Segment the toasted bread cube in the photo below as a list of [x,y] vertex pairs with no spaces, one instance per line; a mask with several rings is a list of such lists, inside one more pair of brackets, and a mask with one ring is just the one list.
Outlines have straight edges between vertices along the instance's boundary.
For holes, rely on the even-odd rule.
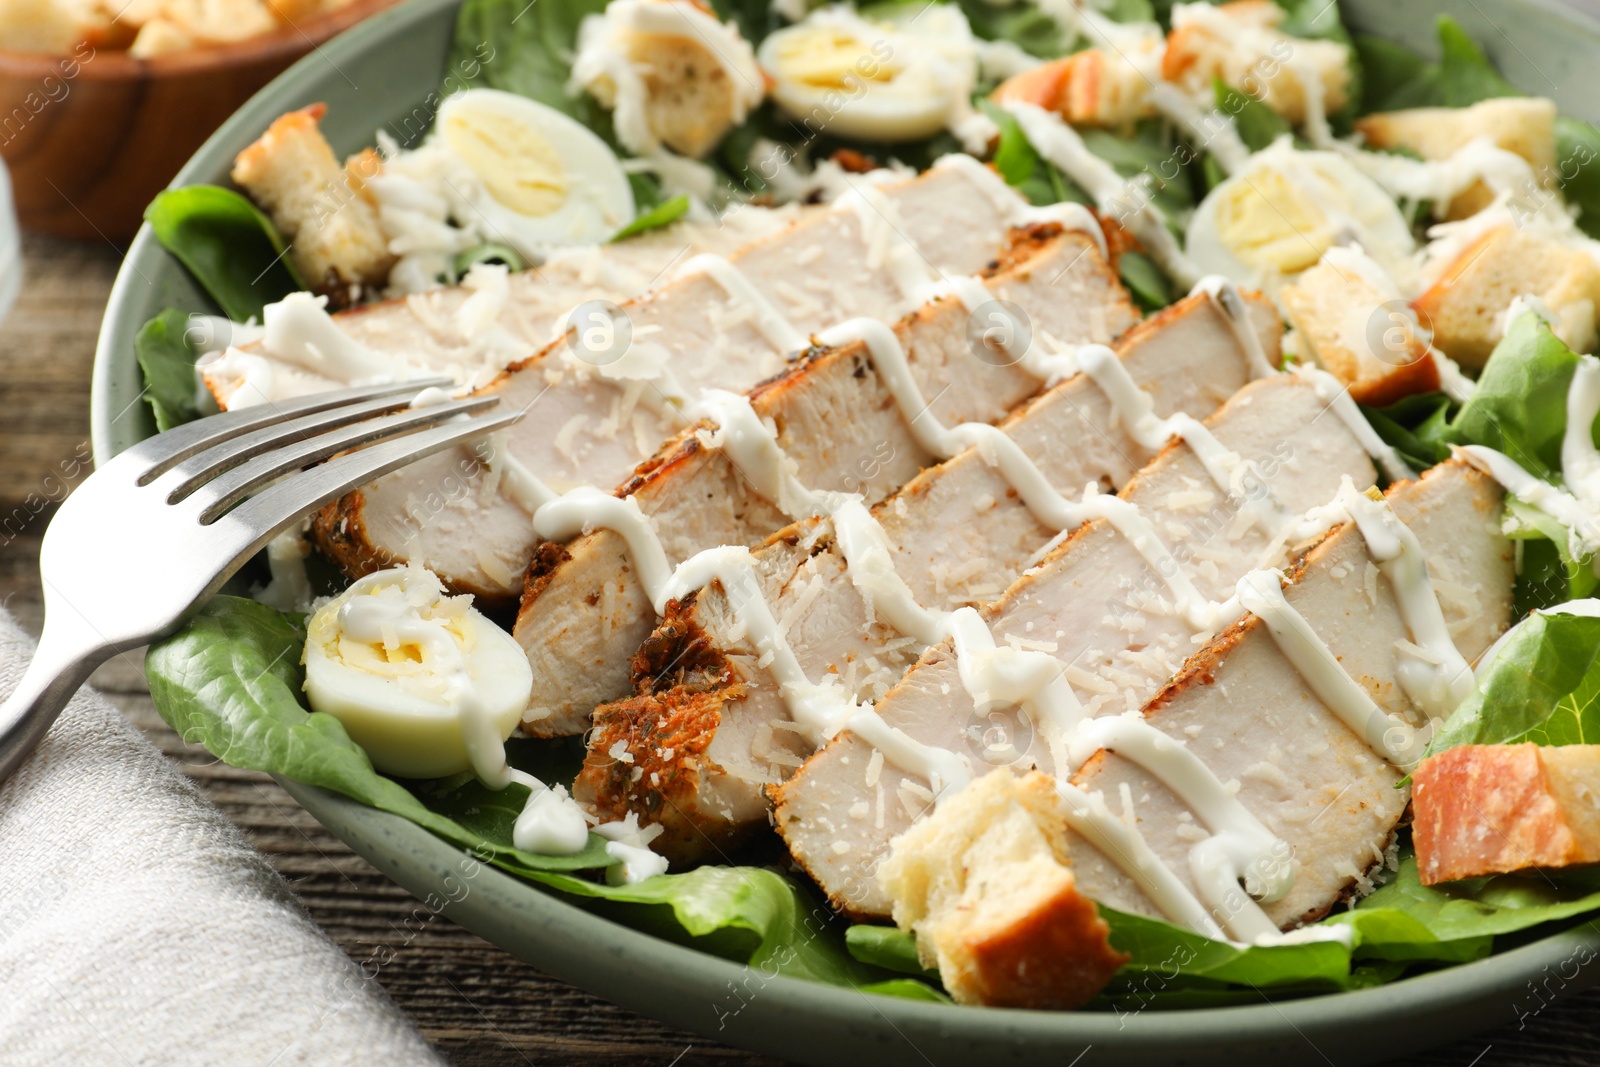
[[[1257,97],[1292,123],[1299,124],[1307,118],[1307,99],[1300,73],[1313,74],[1320,84],[1324,111],[1329,114],[1339,111],[1347,103],[1350,77],[1350,53],[1347,45],[1329,40],[1293,38],[1277,29],[1284,17],[1284,9],[1273,0],[1238,0],[1174,23],[1161,64],[1161,76],[1195,95],[1210,95],[1214,78]],[[1224,34],[1219,15],[1237,27]]]
[[[998,104],[1028,103],[1056,112],[1071,124],[1107,127],[1123,126],[1155,113],[1147,99],[1147,78],[1125,54],[1091,48],[1015,75],[998,86],[991,97]],[[1146,50],[1153,52],[1159,41],[1153,38]]]
[[1502,315],[1515,297],[1526,295],[1537,296],[1560,317],[1555,333],[1575,351],[1586,352],[1595,346],[1595,302],[1600,299],[1600,267],[1587,252],[1507,223],[1487,230],[1449,262],[1430,287],[1412,302],[1424,325],[1431,330],[1436,345],[1466,368],[1481,368],[1503,334]]
[[895,923],[915,933],[924,965],[936,965],[947,990],[958,1003],[1063,1010],[1079,1007],[1094,996],[1129,957],[1109,946],[1109,929],[1093,902],[1079,892],[1065,852],[1066,824],[1062,802],[1050,777],[1035,771],[1021,778],[999,768],[942,801],[933,813],[896,838],[878,876],[892,898]]
[[[1474,140],[1487,136],[1498,147],[1524,158],[1543,182],[1555,173],[1555,104],[1549,99],[1534,97],[1491,98],[1464,108],[1429,107],[1373,114],[1356,120],[1355,127],[1372,147],[1382,149],[1405,148],[1429,160],[1445,160]],[[1459,219],[1474,214],[1490,204],[1495,194],[1481,180],[1441,207],[1444,219]]]
[[312,289],[342,298],[349,286],[378,286],[384,282],[393,263],[373,205],[355,190],[317,126],[326,106],[319,104],[279,117],[258,140],[238,154],[231,176],[263,207],[291,246],[291,256]]
[[102,25],[102,21],[74,11],[61,4],[36,0],[0,0],[0,50],[67,56],[79,43],[91,38]]
[[[129,0],[115,6],[115,16],[118,22],[140,29],[134,47],[148,49],[147,54],[159,54],[164,50],[226,43],[246,40],[270,33],[280,28],[280,22],[262,0]],[[145,36],[144,28],[156,25],[152,41],[140,42]],[[180,42],[186,38],[191,43],[185,47]]]
[[1528,743],[1511,745],[1462,745],[1425,759],[1413,775],[1414,841],[1421,882],[1426,885],[1485,875],[1543,868],[1556,868],[1600,862],[1600,744],[1547,747]]
[[1310,357],[1348,385],[1352,396],[1360,403],[1383,407],[1411,394],[1439,388],[1438,369],[1426,337],[1402,308],[1392,307],[1387,295],[1359,271],[1344,269],[1325,259],[1296,277],[1279,291],[1279,300],[1300,341],[1302,355]]

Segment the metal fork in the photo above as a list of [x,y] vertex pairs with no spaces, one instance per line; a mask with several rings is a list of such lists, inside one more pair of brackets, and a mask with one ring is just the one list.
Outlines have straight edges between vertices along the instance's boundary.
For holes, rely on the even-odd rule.
[[47,616],[37,651],[17,689],[0,707],[0,782],[38,743],[73,694],[96,667],[114,655],[171,633],[270,540],[320,506],[354,488],[434,452],[516,422],[523,411],[473,416],[498,402],[494,397],[470,398],[415,408],[409,406],[421,389],[450,384],[442,378],[322,393],[263,408],[247,408],[182,425],[137,444],[96,470],[61,504],[42,541],[39,560]]

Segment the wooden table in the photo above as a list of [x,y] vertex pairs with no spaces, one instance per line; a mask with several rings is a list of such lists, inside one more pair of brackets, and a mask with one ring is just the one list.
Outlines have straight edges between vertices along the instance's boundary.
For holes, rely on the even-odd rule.
[[[232,769],[182,741],[158,717],[146,691],[139,655],[129,655],[103,667],[93,682],[221,807],[294,887],[315,919],[353,957],[369,960],[380,946],[394,950],[394,960],[377,974],[382,986],[449,1060],[462,1065],[608,1063],[676,1065],[775,1063],[639,1017],[546,976],[439,915],[415,935],[400,925],[415,905],[411,897],[339,842],[265,775]],[[18,306],[0,330],[0,559],[0,600],[36,633],[41,613],[36,568],[39,535],[63,488],[51,477],[87,447],[89,374],[99,321],[121,253],[112,246],[30,238],[26,245],[27,280]],[[1505,1067],[1509,1065],[1590,1065],[1600,1060],[1600,989],[1544,1009],[1519,1029],[1512,1004],[1506,1004],[1503,1027],[1411,1061],[1429,1067]],[[1299,1062],[1317,1064],[1320,1056],[1309,1048]]]

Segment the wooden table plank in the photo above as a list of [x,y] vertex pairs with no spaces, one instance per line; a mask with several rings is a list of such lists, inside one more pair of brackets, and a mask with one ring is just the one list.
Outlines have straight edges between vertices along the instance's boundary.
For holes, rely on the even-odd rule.
[[[128,654],[98,670],[93,683],[219,806],[292,885],[315,920],[357,962],[394,955],[375,978],[449,1060],[464,1067],[510,1064],[711,1064],[753,1067],[777,1062],[728,1048],[641,1017],[557,981],[438,915],[407,927],[417,902],[323,828],[266,775],[229,768],[180,738],[161,721],[149,699],[138,654]],[[0,331],[0,404],[7,415],[0,422],[0,601],[36,633],[41,611],[36,565],[39,535],[61,487],[49,479],[86,447],[89,372],[98,325],[118,258],[107,246],[28,238],[25,248],[28,275],[18,307]],[[1516,1012],[1538,1004],[1531,992],[1520,1004],[1506,1004],[1499,1029],[1408,1061],[1418,1067],[1574,1067],[1595,1063],[1600,1042],[1600,989],[1547,1008],[1518,1025]],[[1302,1062],[1319,1062],[1310,1047]]]

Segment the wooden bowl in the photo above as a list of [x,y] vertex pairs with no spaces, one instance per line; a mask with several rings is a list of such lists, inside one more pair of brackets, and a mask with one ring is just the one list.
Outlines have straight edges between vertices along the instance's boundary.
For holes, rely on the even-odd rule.
[[358,0],[344,8],[266,36],[226,45],[144,59],[113,50],[82,45],[74,55],[56,56],[0,50],[0,152],[11,172],[17,211],[23,229],[81,238],[130,239],[139,226],[145,207],[223,121],[283,70],[327,40],[397,0]]

